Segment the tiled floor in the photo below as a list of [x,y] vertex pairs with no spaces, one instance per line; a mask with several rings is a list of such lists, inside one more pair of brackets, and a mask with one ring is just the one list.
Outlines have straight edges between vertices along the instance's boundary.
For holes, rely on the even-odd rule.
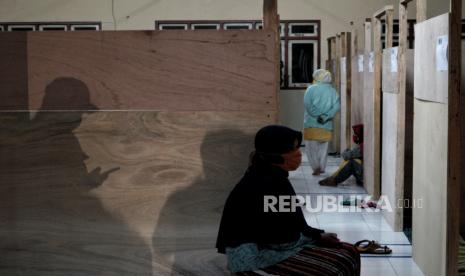
[[297,171],[291,172],[290,177],[297,194],[310,197],[312,207],[310,211],[304,208],[307,222],[314,227],[323,229],[327,232],[336,232],[341,240],[353,243],[357,241],[366,239],[371,240],[375,240],[390,247],[393,252],[391,255],[362,255],[361,263],[362,267],[361,274],[367,276],[378,275],[389,276],[394,275],[396,276],[423,275],[413,260],[411,246],[403,232],[393,232],[390,227],[384,219],[380,211],[375,212],[353,207],[349,212],[348,207],[341,207],[339,204],[337,211],[330,211],[319,210],[317,202],[318,196],[336,195],[345,198],[350,196],[361,195],[366,195],[365,190],[355,184],[355,179],[352,177],[345,182],[337,187],[321,187],[318,183],[318,181],[328,176],[336,170],[341,159],[329,157],[326,173],[321,176],[317,177],[311,175],[311,169],[304,155],[302,165]]

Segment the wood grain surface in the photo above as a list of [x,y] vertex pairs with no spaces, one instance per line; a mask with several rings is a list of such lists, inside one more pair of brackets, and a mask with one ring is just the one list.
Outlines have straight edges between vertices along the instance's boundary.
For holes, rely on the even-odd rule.
[[0,121],[3,127],[0,133],[0,220],[0,275],[225,275],[225,261],[214,248],[222,207],[229,192],[242,175],[248,163],[248,155],[253,147],[253,135],[259,127],[272,122],[275,115],[256,112],[100,112],[91,113],[70,112],[40,112],[26,117],[19,113],[0,113]]
[[415,24],[415,35],[424,38],[423,42],[415,49],[415,62],[415,76],[414,74],[415,83],[425,83],[425,85],[428,89],[415,90],[415,97],[422,100],[443,103],[448,103],[448,71],[438,71],[436,61],[436,49],[438,37],[450,34],[449,33],[449,18],[448,13],[428,20],[431,24]]
[[364,135],[364,186],[367,191],[367,193],[376,197],[379,196],[379,186],[376,185],[375,176],[375,162],[376,158],[375,153],[375,140],[374,135],[375,117],[375,112],[374,108],[375,104],[374,83],[374,71],[370,72],[369,67],[369,59],[370,54],[364,54],[363,99],[363,113]]
[[[91,91],[90,98],[95,107],[101,110],[208,110],[212,111],[241,110],[264,110],[276,105],[275,60],[274,35],[271,31],[257,30],[233,30],[212,32],[207,30],[185,31],[171,31],[73,32],[29,32],[26,39],[20,40],[17,35],[3,33],[0,37],[0,45],[6,43],[7,49],[14,49],[13,45],[18,44],[20,48],[1,53],[7,59],[0,62],[0,68],[9,64],[8,60],[27,60],[27,64],[16,64],[23,73],[16,75],[22,80],[27,79],[29,109],[38,110],[41,106],[45,92],[44,88],[56,78],[69,77],[78,79],[86,83]],[[9,83],[1,82],[2,97],[15,93],[15,97],[0,103],[1,109],[24,110],[24,102],[11,102],[24,93],[9,92],[2,87]],[[49,101],[48,110],[66,110],[83,109],[78,106],[60,106],[61,102]]]
[[278,61],[276,32],[263,30],[175,31],[55,32],[0,33],[0,97],[0,145],[0,275],[228,275],[225,257],[216,252],[215,245],[220,216],[227,196],[246,169],[254,135],[259,128],[277,121]]
[[415,39],[414,114],[414,135],[415,139],[413,150],[413,198],[422,199],[424,203],[423,208],[413,208],[413,245],[412,250],[414,260],[426,275],[446,275],[446,266],[447,252],[446,247],[448,226],[447,222],[448,176],[448,134],[449,130],[448,117],[449,111],[447,102],[448,88],[448,72],[436,72],[435,49],[437,35],[443,35],[437,28],[445,29],[448,35],[449,15],[445,14],[420,23],[415,25],[416,35]]
[[351,119],[352,125],[359,124],[363,124],[363,96],[364,98],[363,90],[364,86],[363,82],[364,82],[363,78],[364,74],[363,69],[365,68],[361,68],[363,72],[359,72],[358,64],[359,56],[363,56],[360,51],[357,55],[352,56],[352,60],[351,64],[352,68],[351,73]]
[[[383,127],[382,144],[382,166],[381,181],[382,185],[381,193],[397,206],[397,202],[403,202],[404,198],[404,191],[407,190],[407,198],[411,198],[411,188],[413,136],[413,50],[408,50],[405,54],[405,65],[401,67],[401,61],[399,59],[397,72],[391,72],[391,52],[392,47],[384,50],[383,61],[383,94],[382,123]],[[390,226],[396,231],[402,231],[403,227],[403,216],[406,209],[393,206],[393,212],[387,212],[383,214]],[[406,78],[399,85],[400,77],[405,72]],[[400,94],[401,85],[405,86]]]

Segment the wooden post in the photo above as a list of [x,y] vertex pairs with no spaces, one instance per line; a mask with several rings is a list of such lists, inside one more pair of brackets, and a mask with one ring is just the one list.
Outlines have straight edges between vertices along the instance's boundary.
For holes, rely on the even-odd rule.
[[[416,6],[417,10],[416,15],[416,23],[419,23],[425,20],[426,20],[426,9],[427,5],[426,0],[416,0]],[[415,0],[401,0],[399,8],[407,10],[408,4]],[[399,11],[399,13],[399,19],[401,16]]]
[[[341,79],[340,92],[341,90],[341,139],[340,150],[343,151],[347,148],[351,147],[351,82],[350,78],[351,76],[351,36],[350,32],[341,32],[341,41],[340,46],[341,50],[341,57],[339,61],[340,65]],[[343,65],[342,60],[345,59],[345,63]]]
[[424,21],[427,19],[427,0],[416,0],[417,10],[416,17],[417,23]]
[[277,0],[264,0],[263,5],[263,30],[269,30],[273,31],[274,37],[274,54],[273,52],[275,71],[275,85],[274,83],[275,90],[275,94],[276,110],[278,110],[278,113],[276,117],[276,123],[279,117],[279,97],[278,97],[280,90],[280,41],[279,30],[280,22],[279,16],[277,12]]
[[394,9],[392,5],[388,5],[373,15],[374,31],[374,56],[375,60],[374,65],[374,87],[373,91],[374,95],[373,107],[373,124],[370,126],[366,126],[365,131],[372,131],[371,136],[373,139],[372,144],[372,148],[367,148],[366,152],[372,150],[373,164],[368,164],[367,168],[372,168],[372,171],[368,172],[369,174],[373,174],[373,197],[379,197],[381,189],[381,130],[381,92],[382,83],[381,85],[382,69],[382,44],[381,39],[382,25],[381,18],[386,15],[386,47],[392,47],[392,43],[393,13]]
[[272,30],[276,32],[277,34],[279,31],[279,17],[277,11],[277,0],[264,0],[263,9],[263,29],[266,30]]
[[460,222],[460,215],[461,189],[461,163],[462,155],[461,142],[462,126],[461,122],[462,118],[461,103],[461,75],[461,32],[462,0],[450,0],[449,45],[449,69],[449,79],[448,83],[449,87],[448,98],[448,151],[447,192],[447,228],[446,233],[447,237],[446,250],[446,275],[458,275],[458,253]]

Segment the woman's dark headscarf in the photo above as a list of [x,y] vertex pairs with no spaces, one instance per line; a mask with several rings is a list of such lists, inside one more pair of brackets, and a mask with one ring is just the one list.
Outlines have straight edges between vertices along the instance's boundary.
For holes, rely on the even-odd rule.
[[255,150],[252,154],[251,159],[252,164],[264,163],[275,164],[282,164],[284,161],[281,155],[290,152],[296,148],[296,140],[299,148],[302,141],[302,133],[287,127],[278,125],[271,125],[262,128],[257,133],[255,137]]
[[302,133],[283,126],[271,125],[259,130],[255,138],[255,151],[252,155],[252,163],[244,176],[229,195],[224,208],[216,246],[219,253],[225,253],[226,247],[236,247],[245,243],[254,243],[260,245],[285,243],[295,241],[300,238],[301,232],[310,235],[319,235],[321,231],[307,226],[300,207],[296,212],[264,212],[264,195],[281,196],[295,196],[295,192],[288,178],[288,172],[272,164],[279,164],[284,162],[281,154],[290,152],[296,148],[296,140],[299,147],[302,140]]

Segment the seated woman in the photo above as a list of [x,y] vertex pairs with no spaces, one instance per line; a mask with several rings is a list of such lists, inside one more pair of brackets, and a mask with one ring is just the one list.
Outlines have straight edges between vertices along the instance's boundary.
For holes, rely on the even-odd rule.
[[350,150],[351,149],[346,149],[342,154],[344,161],[340,166],[337,171],[330,176],[318,182],[323,186],[337,186],[338,184],[343,182],[347,179],[352,175],[354,176],[358,185],[363,185],[363,166],[362,162],[363,158],[363,124],[353,125],[353,140],[356,146]]
[[331,233],[326,233],[322,230],[313,228],[307,225],[300,206],[292,212],[273,212],[265,209],[265,197],[296,196],[295,192],[288,178],[288,172],[297,169],[301,162],[300,145],[302,141],[302,133],[286,127],[273,125],[265,127],[258,131],[255,138],[255,150],[251,155],[251,163],[244,176],[231,192],[225,204],[218,234],[217,245],[218,252],[227,255],[229,269],[237,275],[259,275],[265,273],[281,275],[360,275],[360,256],[356,249],[350,244],[340,242],[336,235]]

